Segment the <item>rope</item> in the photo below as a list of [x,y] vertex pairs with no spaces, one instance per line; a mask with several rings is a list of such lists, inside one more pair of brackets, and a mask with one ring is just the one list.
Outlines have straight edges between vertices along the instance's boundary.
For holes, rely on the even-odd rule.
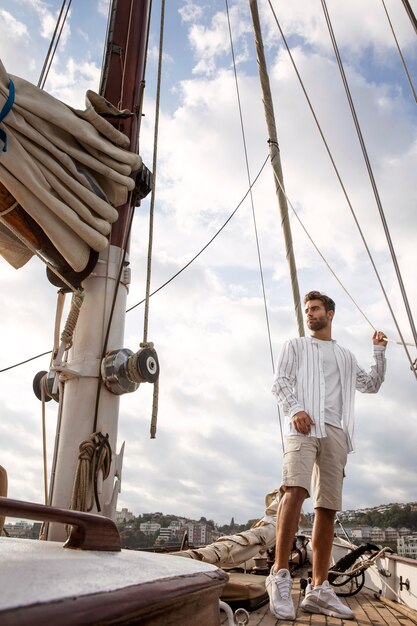
[[382,2],[389,24],[396,44],[398,52],[400,56],[407,78],[415,100],[417,103],[417,95],[415,90],[406,64],[394,30],[385,2],[382,0]]
[[385,555],[386,552],[388,551],[392,552],[390,548],[384,547],[378,551],[378,552],[368,559],[360,560],[354,563],[351,568],[345,571],[334,570],[330,569],[328,573],[332,575],[343,576],[351,576],[356,574],[362,571],[367,569],[375,564],[376,560]]
[[[252,184],[249,163],[245,129],[242,110],[234,50],[229,11],[228,1],[225,0],[228,23],[229,34],[235,82],[240,122],[248,183],[250,192],[250,200],[253,223],[256,245],[259,270],[263,298],[264,310],[272,369],[274,372],[275,360],[273,350],[265,285],[262,259],[260,247],[254,201],[252,189]],[[282,445],[284,451],[284,442],[281,413],[279,406],[277,405],[278,420]],[[294,296],[296,309],[301,307],[299,293],[297,283],[296,288],[296,293]],[[289,266],[292,267],[292,262]]]
[[59,349],[59,337],[62,318],[63,311],[65,300],[66,295],[64,290],[59,290],[58,292],[56,313],[55,316],[54,339],[54,343],[53,352],[54,358],[57,354]]
[[133,2],[136,0],[131,0],[129,14],[128,29],[126,39],[127,45],[124,56],[124,59],[122,63],[121,89],[120,94],[120,99],[118,105],[119,110],[122,108],[122,104],[124,92],[125,78],[126,65],[128,56],[128,52],[130,40],[130,33],[132,21]]
[[[270,0],[268,0],[270,8],[280,33],[284,44],[305,97],[309,108],[317,127],[319,133],[345,198],[363,243],[376,276],[382,292],[384,296],[393,319],[411,367],[412,367],[412,360],[401,332],[384,287],[380,276],[370,250],[354,210],[350,199],[328,144],[313,107],[298,69],[279,21]],[[417,371],[415,374],[417,380]]]
[[[42,89],[43,89],[47,79],[48,74],[54,58],[56,51],[62,32],[64,26],[68,15],[69,9],[71,5],[72,0],[69,1],[63,20],[61,21],[61,19],[64,9],[67,0],[63,0],[61,7],[54,30],[44,63],[37,86]],[[60,22],[61,22],[61,26],[57,37],[58,28]],[[56,37],[55,47],[54,41]],[[54,47],[52,52],[53,45]]]
[[98,496],[97,485],[98,475],[100,471],[103,473],[103,481],[107,478],[110,471],[112,454],[108,438],[108,433],[105,437],[101,432],[96,432],[91,435],[79,445],[79,453],[77,469],[72,494],[70,509],[81,511],[91,511],[95,501],[98,513],[101,509]]
[[[417,331],[414,324],[410,307],[402,278],[393,244],[388,227],[376,183],[356,112],[348,83],[344,70],[329,14],[327,9],[326,0],[321,0],[325,17],[341,76],[345,89],[355,127],[371,183],[380,216],[397,277],[402,295],[414,341],[417,348]],[[379,279],[388,306],[408,357],[412,369],[412,360],[403,338],[397,321],[385,290],[383,287],[381,279]]]
[[417,35],[417,20],[415,15],[408,0],[402,0],[403,5],[406,11],[412,25]]
[[46,414],[45,409],[46,405],[45,396],[45,385],[41,383],[41,387],[42,425],[42,438],[43,460],[43,467],[44,489],[44,497],[45,505],[49,504],[48,503],[48,483],[47,462],[46,439]]
[[268,309],[266,295],[262,260],[259,241],[257,224],[253,194],[251,186],[251,179],[245,130],[242,111],[237,73],[234,50],[229,11],[228,1],[225,0],[228,24],[230,42],[237,98],[244,153],[247,176],[250,192],[250,199],[253,221],[258,261],[265,315],[271,360],[273,369],[275,360],[274,358],[269,319]]
[[84,302],[84,289],[77,289],[73,294],[72,298],[71,307],[64,329],[61,335],[61,340],[67,347],[67,348],[71,347],[73,335],[83,302]]
[[157,417],[158,412],[159,392],[159,379],[154,383],[153,400],[152,409],[152,413],[150,429],[150,438],[153,439],[156,437]]
[[163,40],[164,34],[165,0],[162,0],[161,7],[160,30],[159,52],[155,112],[154,142],[153,145],[153,163],[152,168],[153,174],[149,216],[149,231],[148,248],[147,265],[146,288],[144,319],[143,342],[147,342],[148,338],[148,326],[149,308],[152,258],[153,236],[154,213],[156,190],[156,182],[158,146],[159,126],[160,98],[161,91],[162,73]]
[[[156,189],[156,182],[158,147],[159,125],[160,101],[161,92],[162,74],[163,45],[164,37],[165,11],[165,0],[161,1],[160,29],[159,50],[155,112],[154,140],[153,147],[152,184],[149,217],[149,229],[148,246],[147,265],[146,288],[144,316],[143,342],[140,344],[141,348],[150,347],[153,349],[153,343],[148,341],[148,330],[150,299],[150,290],[152,266],[153,233],[154,229],[154,220]],[[158,407],[159,387],[158,380],[154,384],[152,410],[150,432],[150,437],[155,439],[156,435]]]
[[[70,310],[64,329],[61,334],[61,341],[57,352],[55,354],[55,345],[54,348],[53,369],[61,365],[64,355],[72,345],[72,341],[73,335],[79,315],[84,299],[84,290],[80,288],[73,293]],[[52,393],[56,393],[58,388],[59,375],[57,370],[53,385]],[[59,314],[60,305],[64,305],[58,296],[57,313],[57,317]],[[57,328],[55,326],[55,337],[56,339]]]

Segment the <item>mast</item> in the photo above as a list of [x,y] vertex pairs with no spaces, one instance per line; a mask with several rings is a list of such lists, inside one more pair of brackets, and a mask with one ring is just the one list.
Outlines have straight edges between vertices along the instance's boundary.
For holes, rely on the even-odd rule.
[[[101,471],[96,485],[102,514],[114,518],[118,494],[120,490],[123,448],[116,454],[119,402],[120,394],[136,389],[140,385],[124,381],[120,382],[113,362],[107,366],[118,384],[128,388],[114,390],[103,384],[103,352],[133,353],[122,349],[127,295],[130,278],[128,259],[130,225],[136,202],[141,197],[136,188],[124,206],[119,208],[119,219],[113,227],[109,248],[101,254],[93,272],[84,282],[84,303],[81,308],[66,368],[70,372],[63,385],[61,414],[58,423],[49,501],[52,506],[70,508],[74,481],[79,460],[79,446],[95,432],[100,432],[108,441],[112,454],[110,470],[105,481]],[[114,125],[129,137],[131,151],[138,152],[139,137],[151,0],[112,0],[100,91],[103,96],[119,109],[133,112],[122,119],[115,120]],[[47,539],[62,540],[64,532],[63,526],[52,524],[48,530]],[[92,512],[97,511],[97,500]],[[113,360],[119,363],[117,354]]]
[[269,143],[271,159],[277,196],[280,210],[281,220],[285,244],[286,256],[289,267],[292,291],[299,337],[305,335],[304,328],[302,308],[300,297],[295,259],[293,248],[292,236],[288,213],[288,206],[285,192],[278,140],[271,92],[265,57],[258,10],[257,0],[249,0],[254,30],[258,64],[258,69],[262,88],[264,108],[269,138]]

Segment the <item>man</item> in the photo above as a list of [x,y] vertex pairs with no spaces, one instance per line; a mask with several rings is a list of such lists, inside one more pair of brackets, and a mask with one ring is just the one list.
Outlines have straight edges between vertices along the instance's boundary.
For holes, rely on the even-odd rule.
[[351,620],[354,614],[335,594],[327,579],[333,541],[335,513],[341,509],[342,486],[347,454],[353,450],[354,417],[353,412],[355,389],[367,393],[377,393],[384,379],[386,339],[384,333],[377,331],[373,334],[374,362],[369,373],[359,367],[353,354],[332,340],[332,323],[335,312],[335,304],[331,298],[316,291],[311,291],[304,297],[306,320],[311,336],[289,340],[285,343],[278,361],[272,390],[286,417],[288,435],[285,440],[282,483],[280,489],[282,497],[278,508],[275,563],[266,581],[266,587],[269,594],[271,612],[279,619],[296,619],[291,594],[292,580],[287,566],[303,502],[310,494],[310,483],[312,478],[315,513],[312,536],[313,566],[312,578],[307,587],[305,597],[301,605],[305,611]]

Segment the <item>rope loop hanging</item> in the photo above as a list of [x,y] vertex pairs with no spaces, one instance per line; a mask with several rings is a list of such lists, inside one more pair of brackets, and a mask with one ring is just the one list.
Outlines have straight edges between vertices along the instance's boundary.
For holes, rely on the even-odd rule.
[[143,339],[140,345],[141,350],[135,355],[134,364],[135,368],[144,379],[154,384],[153,400],[150,433],[151,438],[156,438],[156,430],[158,406],[159,386],[158,382],[159,376],[159,365],[153,342],[148,342],[148,326],[150,295],[153,238],[153,233],[156,181],[157,161],[157,152],[159,125],[159,117],[162,74],[163,47],[165,15],[165,0],[162,0],[161,7],[159,48],[158,68],[155,110],[155,120],[153,154],[153,163],[152,168],[153,174],[149,218],[149,231],[146,288]]
[[79,445],[79,453],[77,469],[75,477],[71,501],[70,509],[88,512],[92,510],[95,502],[98,513],[101,509],[97,485],[98,482],[99,472],[102,472],[104,481],[108,477],[111,465],[112,455],[108,434],[104,435],[100,432],[96,432],[91,435]]

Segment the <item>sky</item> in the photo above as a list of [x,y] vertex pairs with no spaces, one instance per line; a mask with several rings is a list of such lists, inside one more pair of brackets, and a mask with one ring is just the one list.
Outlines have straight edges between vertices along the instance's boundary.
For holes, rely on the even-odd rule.
[[[148,384],[121,398],[117,448],[126,441],[119,508],[126,507],[136,515],[157,510],[197,519],[203,516],[220,524],[263,517],[265,494],[279,486],[282,463],[280,417],[271,389],[274,363],[285,339],[298,335],[272,170],[268,162],[247,198],[212,244],[180,275],[150,300],[149,339],[155,343],[161,366],[157,439],[149,440],[152,388]],[[166,2],[152,274],[152,289],[158,288],[192,259],[217,232],[244,197],[268,155],[268,138],[258,77],[250,14],[246,0]],[[337,306],[332,335],[367,368],[371,361],[371,325],[398,341],[398,334],[388,306],[278,30],[269,2],[259,4],[287,196],[305,228],[289,208],[301,295],[315,288],[332,296]],[[411,310],[416,315],[415,255],[417,143],[417,110],[382,3],[378,0],[342,2],[329,0],[327,4]],[[319,123],[336,164],[404,338],[412,344],[413,338],[386,238],[345,95],[319,0],[271,1]],[[402,345],[388,343],[386,380],[377,396],[356,394],[356,450],[347,461],[343,510],[417,500],[417,383]],[[9,497],[43,503],[41,406],[32,393],[33,375],[49,366],[48,355],[0,374],[0,462],[9,471]],[[2,309],[0,370],[52,348],[57,291],[46,279],[43,264],[35,257],[20,271],[0,262]],[[74,1],[45,87],[54,97],[82,109],[86,89],[98,90],[108,9],[108,0]],[[3,0],[0,7],[0,57],[8,72],[37,83],[61,3],[56,0]],[[153,1],[140,153],[148,167],[152,166],[160,2]],[[131,244],[132,281],[128,297],[129,309],[144,298],[150,199],[146,199],[136,211]],[[417,37],[400,1],[384,0],[410,75],[417,87]],[[126,314],[125,347],[136,351],[143,334],[143,304]],[[46,408],[49,468],[52,459],[56,412],[52,402]],[[226,8],[229,12],[239,97],[237,93]],[[311,243],[306,230],[342,284],[337,281]],[[263,298],[259,258],[262,266],[266,305]],[[265,311],[268,315],[272,350],[271,354]],[[310,499],[303,510],[312,511]],[[409,347],[413,361],[417,349]]]

